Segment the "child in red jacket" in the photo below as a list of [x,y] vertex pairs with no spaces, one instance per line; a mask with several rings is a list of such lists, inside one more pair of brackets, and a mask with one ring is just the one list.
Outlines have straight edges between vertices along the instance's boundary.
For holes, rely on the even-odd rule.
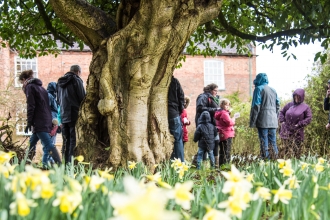
[[223,164],[231,162],[230,161],[230,154],[232,142],[232,139],[235,135],[234,127],[235,123],[235,117],[230,118],[230,101],[227,99],[221,99],[220,102],[220,106],[221,110],[220,110],[215,113],[216,124],[217,130],[218,128],[220,138],[220,142],[219,147],[220,145],[219,154],[219,167]]
[[184,146],[185,142],[188,142],[188,131],[187,126],[190,125],[190,121],[188,119],[187,114],[187,110],[186,110],[189,105],[190,101],[190,98],[186,96],[185,95],[184,102],[184,108],[181,114],[181,121],[183,129],[183,144]]

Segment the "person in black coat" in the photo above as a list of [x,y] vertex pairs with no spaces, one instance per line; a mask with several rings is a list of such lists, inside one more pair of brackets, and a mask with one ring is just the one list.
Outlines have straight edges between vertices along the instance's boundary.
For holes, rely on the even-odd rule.
[[168,96],[168,120],[170,133],[173,135],[175,141],[174,142],[174,146],[173,151],[171,155],[171,159],[179,159],[183,162],[184,162],[184,158],[183,139],[182,141],[183,134],[183,130],[180,116],[184,108],[184,93],[180,84],[178,80],[172,76],[171,82],[169,87]]
[[214,168],[215,164],[215,159],[213,154],[214,146],[219,143],[214,142],[218,134],[216,127],[211,123],[211,118],[209,112],[205,111],[203,111],[198,121],[198,125],[194,134],[194,142],[198,142],[197,164],[197,169],[200,169],[201,164],[203,156],[205,152],[208,152],[210,159],[211,167]]
[[81,73],[81,69],[79,65],[74,65],[70,67],[70,72],[68,72],[62,77],[58,79],[58,94],[58,102],[60,106],[61,119],[62,123],[62,133],[64,140],[63,139],[64,156],[66,164],[71,162],[71,159],[74,154],[74,150],[76,146],[76,137],[75,126],[78,118],[78,114],[80,106],[85,96],[85,91],[82,80],[80,77]]
[[[61,164],[61,160],[58,152],[51,140],[50,133],[52,129],[52,121],[51,112],[49,104],[49,100],[47,91],[42,87],[42,82],[38,79],[33,77],[33,70],[26,70],[21,73],[18,78],[21,83],[24,84],[22,88],[26,96],[27,100],[27,125],[25,129],[26,134],[30,129],[32,132],[30,139],[30,146],[35,146],[38,140],[40,139],[42,143],[44,153],[50,155],[57,164]],[[47,157],[43,157],[42,162],[43,166],[47,167],[48,165]]]

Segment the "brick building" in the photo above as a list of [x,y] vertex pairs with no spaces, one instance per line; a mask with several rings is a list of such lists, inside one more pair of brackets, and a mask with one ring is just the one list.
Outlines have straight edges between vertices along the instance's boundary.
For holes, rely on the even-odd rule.
[[[33,69],[35,76],[41,79],[45,88],[46,88],[49,82],[57,82],[58,78],[67,72],[72,64],[79,64],[82,69],[82,78],[85,84],[88,76],[89,67],[92,57],[92,53],[87,46],[82,51],[76,46],[68,50],[63,50],[56,57],[53,55],[39,57],[32,59],[23,59],[19,57],[17,52],[9,47],[4,48],[0,48],[0,73],[2,80],[0,80],[0,101],[1,105],[0,110],[1,122],[7,116],[10,111],[12,118],[16,123],[16,135],[24,135],[25,117],[25,97],[21,89],[21,86],[15,77],[22,71],[28,69]],[[243,55],[238,55],[235,48],[224,48],[221,55],[215,57],[191,56],[187,55],[186,59],[181,68],[174,71],[174,75],[179,79],[184,91],[191,99],[191,103],[188,109],[188,114],[192,122],[195,115],[195,101],[198,95],[202,92],[205,85],[212,83],[216,83],[219,87],[219,94],[222,96],[235,92],[239,92],[241,99],[246,100],[250,97],[252,90],[252,81],[256,75],[256,63],[255,48],[251,47],[251,51],[254,56],[250,57]]]

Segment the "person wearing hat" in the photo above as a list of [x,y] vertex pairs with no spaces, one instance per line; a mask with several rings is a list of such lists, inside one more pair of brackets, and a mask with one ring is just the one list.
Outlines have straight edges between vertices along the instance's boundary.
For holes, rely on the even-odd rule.
[[[330,99],[330,80],[328,80],[327,87],[326,98],[325,96],[324,103],[324,110],[330,110],[329,97]],[[330,129],[330,112],[329,114],[329,118],[328,122],[326,126],[326,129]]]

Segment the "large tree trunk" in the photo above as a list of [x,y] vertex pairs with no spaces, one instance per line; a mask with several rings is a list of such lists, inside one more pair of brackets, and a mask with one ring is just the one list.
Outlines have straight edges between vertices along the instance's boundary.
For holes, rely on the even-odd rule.
[[[161,1],[156,1],[142,1],[137,4],[126,4],[126,8],[121,8],[117,16],[117,24],[120,30],[106,39],[94,49],[87,86],[87,96],[82,105],[77,126],[77,154],[82,154],[86,156],[86,161],[113,167],[126,166],[127,161],[142,161],[151,168],[155,164],[169,158],[173,148],[173,138],[168,129],[167,106],[167,98],[168,88],[173,71],[189,37],[201,22],[207,21],[207,13],[200,13],[193,1]],[[214,17],[219,9],[220,1],[212,1],[215,9],[208,14]]]

